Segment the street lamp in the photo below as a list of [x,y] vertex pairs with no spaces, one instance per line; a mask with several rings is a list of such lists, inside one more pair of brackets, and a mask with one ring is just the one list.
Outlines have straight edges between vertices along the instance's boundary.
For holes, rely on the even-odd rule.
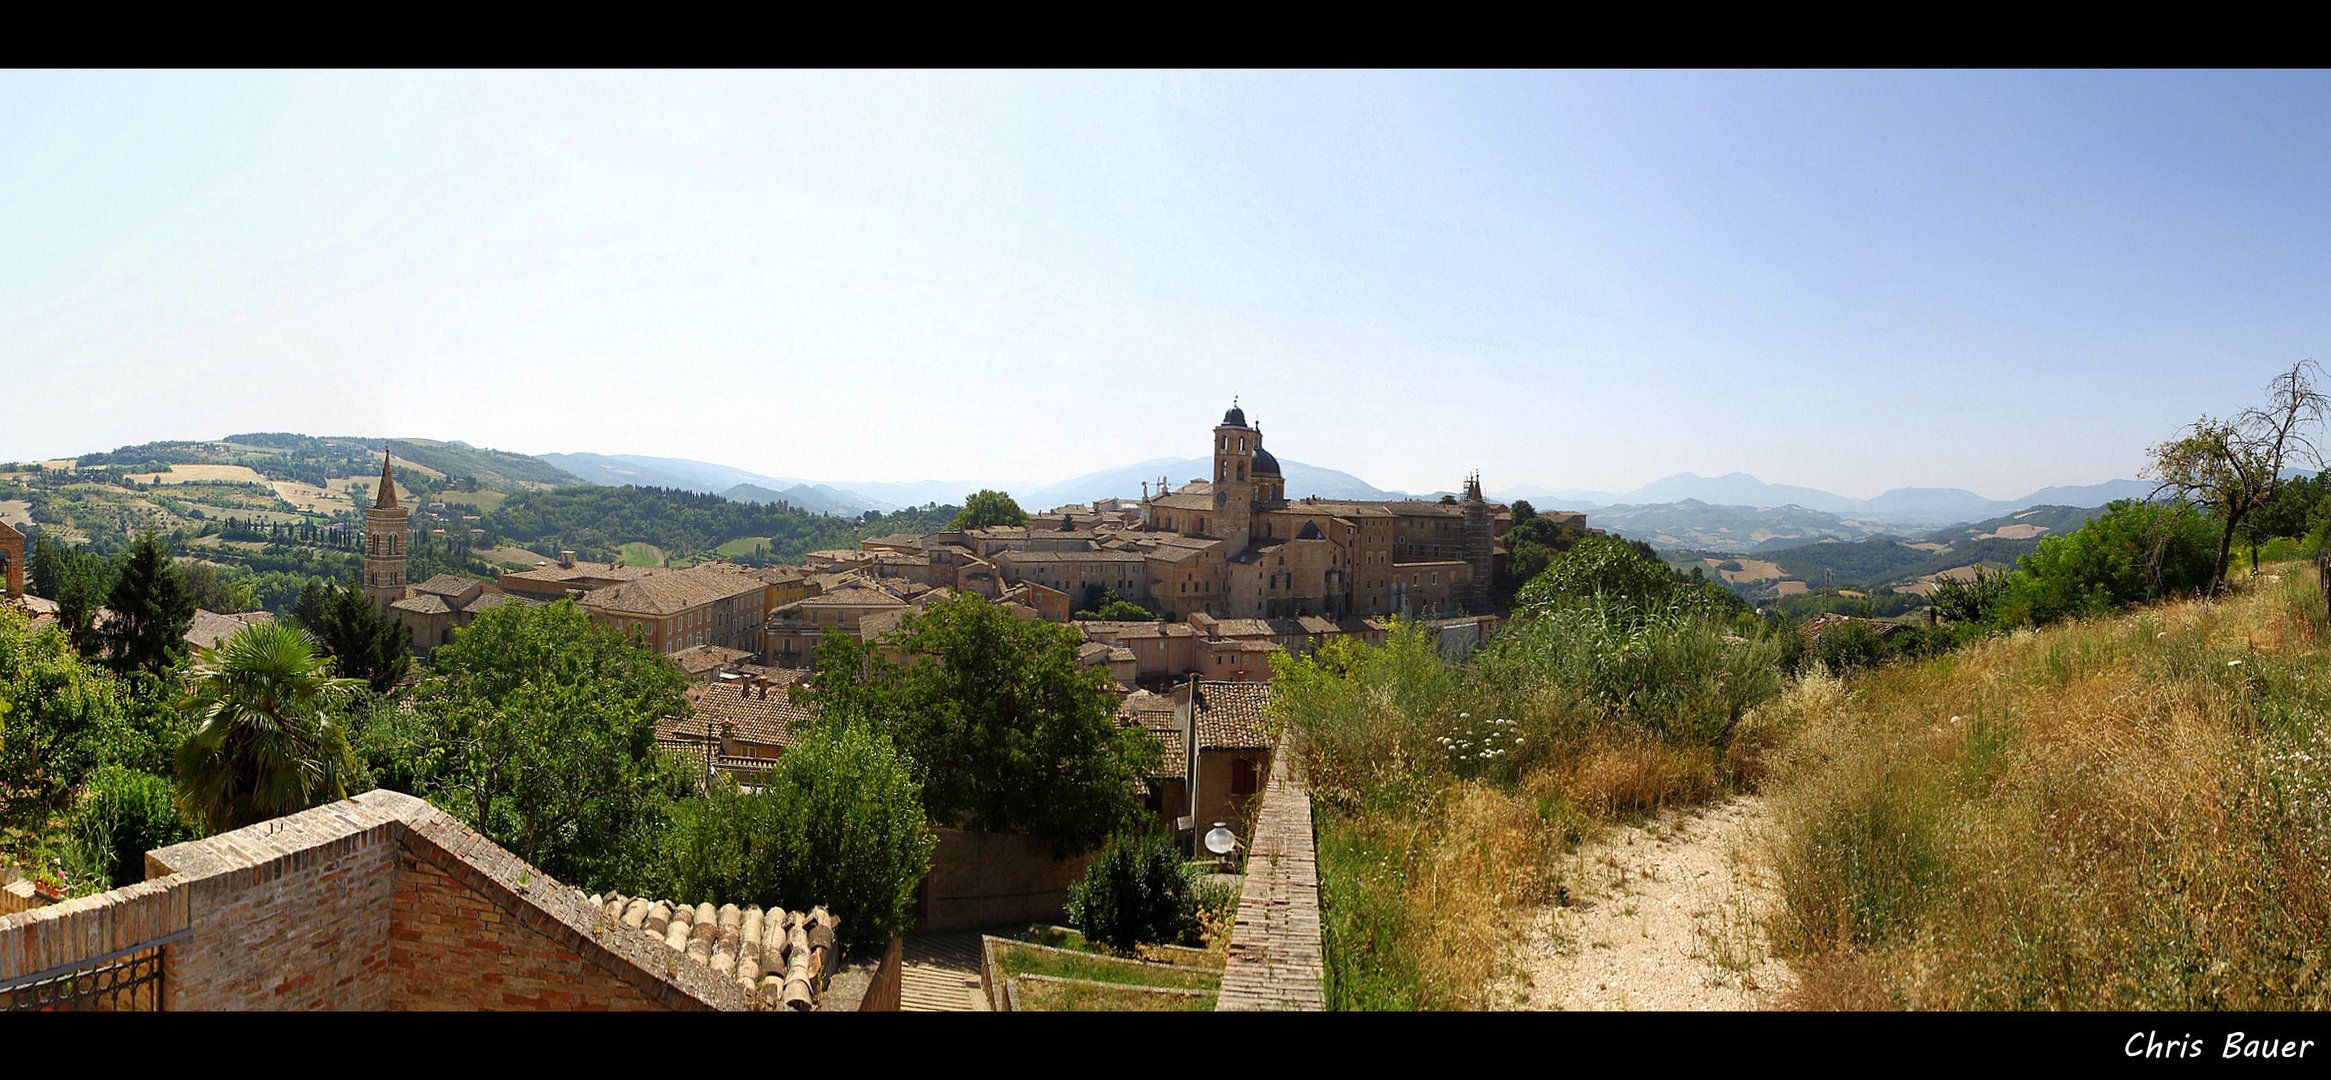
[[1237,847],[1236,836],[1226,827],[1225,823],[1217,821],[1203,838],[1204,847],[1216,857],[1218,868],[1226,869],[1227,856]]

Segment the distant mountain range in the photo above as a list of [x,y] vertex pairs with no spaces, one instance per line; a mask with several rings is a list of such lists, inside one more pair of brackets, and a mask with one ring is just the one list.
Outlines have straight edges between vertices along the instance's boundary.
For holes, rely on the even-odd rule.
[[[1956,488],[1897,488],[1870,499],[1856,499],[1808,487],[1767,483],[1744,472],[1706,478],[1689,472],[1666,477],[1625,493],[1551,489],[1526,483],[1492,493],[1501,502],[1529,499],[1542,510],[1569,509],[1589,512],[1595,526],[1664,548],[1749,553],[1821,540],[1853,541],[1885,535],[1911,535],[1935,528],[2004,516],[2037,505],[2096,507],[2116,499],[2146,497],[2151,486],[2135,480],[2046,488],[2017,500],[1996,500]],[[1175,487],[1208,476],[1211,460],[1197,457],[1160,457],[1045,484],[971,481],[816,481],[685,459],[644,456],[562,453],[539,455],[541,461],[590,483],[671,487],[755,502],[781,501],[816,512],[845,516],[936,503],[955,504],[983,486],[1007,490],[1030,512],[1112,497],[1135,498],[1162,477]],[[1415,493],[1379,488],[1350,473],[1280,458],[1288,496],[1362,500],[1440,497],[1443,492]]]
[[[1164,477],[1176,487],[1209,474],[1212,459],[1183,457],[1154,459],[1042,485],[971,481],[870,482],[826,482],[755,473],[734,467],[685,459],[587,453],[538,454],[539,460],[589,483],[667,487],[716,494],[739,501],[769,502],[779,500],[820,513],[852,515],[871,509],[886,512],[908,506],[958,503],[981,487],[1008,490],[1025,509],[1037,511],[1113,497],[1139,498],[1143,484]],[[1288,496],[1376,500],[1410,497],[1407,493],[1377,488],[1348,473],[1280,458]]]
[[1856,499],[1812,488],[1768,483],[1743,472],[1708,478],[1687,472],[1663,478],[1627,493],[1575,490],[1553,491],[1532,485],[1495,492],[1492,497],[1507,501],[1520,498],[1546,502],[1546,509],[1596,510],[1698,501],[1713,506],[1748,508],[1796,508],[1836,515],[1850,521],[1875,521],[1893,525],[1930,527],[1981,520],[2037,505],[2101,506],[2119,498],[2146,498],[2153,486],[2134,479],[2119,479],[2098,484],[2044,488],[2019,499],[1991,499],[1961,488],[1897,488],[1870,499]]

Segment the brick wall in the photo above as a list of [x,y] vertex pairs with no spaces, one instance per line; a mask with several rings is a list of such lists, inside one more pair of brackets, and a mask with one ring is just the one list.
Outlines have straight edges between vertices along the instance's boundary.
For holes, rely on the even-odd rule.
[[1257,818],[1229,952],[1220,987],[1217,1011],[1262,1010],[1324,1010],[1326,1005],[1316,860],[1309,795],[1302,776],[1298,736],[1290,733],[1273,755],[1270,776]]
[[0,984],[161,942],[166,1009],[753,1009],[758,1003],[736,983],[640,934],[623,932],[580,893],[551,879],[425,802],[393,792],[379,791],[198,841],[147,853],[148,882],[0,918]]
[[145,882],[95,896],[77,898],[0,917],[0,984],[134,947],[187,929],[186,890],[182,881]]
[[1027,835],[971,832],[940,827],[929,873],[922,884],[922,929],[963,929],[1042,920],[1062,918],[1070,884],[1082,878],[1090,854],[1054,860],[1046,843]]
[[424,859],[406,853],[399,858],[394,898],[388,923],[390,975],[402,992],[386,1007],[416,1010],[472,1010],[543,1009],[566,1011],[663,1009],[637,988],[617,978],[554,939],[526,927],[487,897]]
[[387,921],[381,917],[392,896],[397,842],[387,815],[374,808],[343,803],[148,853],[149,880],[182,879],[190,934],[165,950],[166,1007],[175,1010],[379,1009],[388,1003],[391,987],[382,974],[388,958]]

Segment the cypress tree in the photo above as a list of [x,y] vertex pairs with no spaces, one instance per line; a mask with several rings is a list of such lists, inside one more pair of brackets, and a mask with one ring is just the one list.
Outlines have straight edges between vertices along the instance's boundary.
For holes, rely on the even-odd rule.
[[183,571],[171,561],[167,546],[154,533],[146,533],[128,549],[106,602],[114,616],[99,632],[111,654],[110,663],[119,670],[159,672],[180,658],[186,650],[185,637],[196,607]]
[[358,588],[336,587],[315,631],[328,654],[334,658],[339,675],[365,679],[376,694],[388,691],[403,677],[410,665],[410,629],[377,608],[372,599]]

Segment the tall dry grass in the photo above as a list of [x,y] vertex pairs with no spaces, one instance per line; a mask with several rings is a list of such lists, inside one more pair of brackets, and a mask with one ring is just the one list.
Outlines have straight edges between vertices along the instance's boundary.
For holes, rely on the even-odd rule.
[[2331,1006],[2323,942],[2331,939],[2331,727],[2331,659],[2324,655],[2323,599],[2309,572],[2290,567],[2228,599],[2179,603],[1981,642],[1934,661],[1879,670],[1843,699],[1803,684],[1777,704],[1802,713],[1786,749],[1773,760],[1779,834],[1773,852],[1785,902],[1771,930],[1802,976],[1795,1003],[1804,1007],[1975,1009],[2275,1009]]
[[1398,627],[1385,647],[1337,644],[1308,659],[1281,661],[1273,675],[1274,712],[1304,730],[1319,856],[1330,1001],[1337,1008],[1430,1009],[1490,1007],[1532,913],[1562,894],[1559,863],[1597,824],[1698,801],[1760,777],[1779,730],[1754,707],[1779,689],[1775,643],[1731,638],[1722,626],[1679,611],[1622,619],[1589,609],[1516,625],[1462,668],[1442,660],[1433,641],[1415,627]]

